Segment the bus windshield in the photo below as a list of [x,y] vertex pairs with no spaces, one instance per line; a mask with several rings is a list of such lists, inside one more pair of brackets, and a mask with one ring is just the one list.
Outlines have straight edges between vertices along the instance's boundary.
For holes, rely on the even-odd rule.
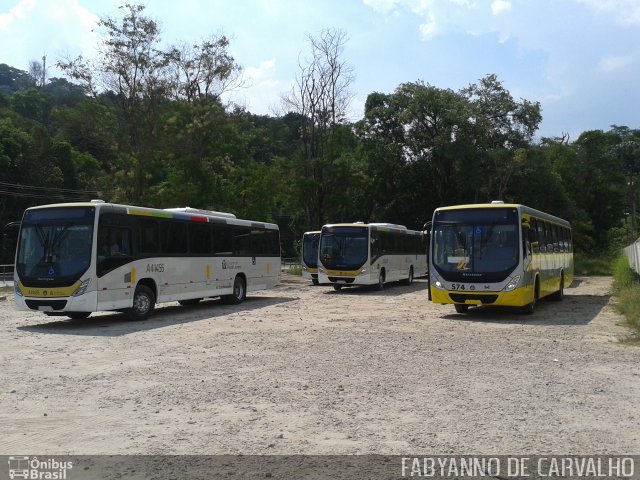
[[312,268],[317,268],[318,249],[320,233],[315,233],[313,234],[305,234],[303,237],[303,248],[302,246],[303,258],[304,264]]
[[16,270],[22,281],[28,280],[32,286],[62,286],[75,282],[89,267],[91,260],[91,250],[93,231],[94,207],[74,207],[72,208],[60,208],[42,209],[27,211],[23,219],[18,242],[18,250],[16,260]]
[[459,281],[467,277],[504,278],[519,264],[519,226],[517,209],[470,209],[468,210],[443,211],[437,213],[433,227],[433,256],[432,260],[435,267],[445,279]]
[[326,268],[340,270],[354,270],[359,268],[364,265],[368,258],[368,227],[334,226],[332,227],[323,227],[320,240],[320,260]]

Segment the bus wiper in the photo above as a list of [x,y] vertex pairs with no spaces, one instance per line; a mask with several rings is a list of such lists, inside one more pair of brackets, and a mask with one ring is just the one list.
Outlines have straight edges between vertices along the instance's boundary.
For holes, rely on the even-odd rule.
[[43,260],[46,262],[50,257],[51,244],[50,231],[45,232],[40,224],[35,224],[36,230],[38,234],[41,246],[43,247]]

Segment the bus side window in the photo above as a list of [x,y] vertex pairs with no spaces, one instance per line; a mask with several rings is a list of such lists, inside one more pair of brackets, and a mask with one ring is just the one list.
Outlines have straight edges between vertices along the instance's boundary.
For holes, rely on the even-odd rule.
[[158,226],[156,220],[140,219],[138,222],[138,251],[142,254],[155,254],[159,253],[159,241]]

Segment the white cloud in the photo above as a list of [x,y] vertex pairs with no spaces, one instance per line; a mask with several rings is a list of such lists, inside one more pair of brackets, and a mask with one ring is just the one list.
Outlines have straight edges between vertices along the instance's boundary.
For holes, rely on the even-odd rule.
[[286,89],[282,82],[277,78],[276,59],[268,59],[260,62],[258,66],[253,66],[247,67],[244,71],[245,84],[244,88],[231,92],[224,96],[227,100],[243,106],[253,113],[258,114],[268,114],[277,110],[280,102],[280,94]]
[[4,30],[8,28],[17,20],[21,20],[25,19],[29,11],[31,11],[35,8],[36,4],[36,0],[20,0],[17,5],[9,10],[9,12],[0,14],[0,30]]
[[494,16],[511,10],[511,4],[509,1],[501,0],[495,0],[491,5],[491,9]]
[[626,25],[640,25],[640,2],[637,0],[577,0],[577,2],[588,6],[597,12],[599,12],[613,15],[616,19],[619,22]]
[[439,29],[438,25],[432,17],[429,22],[421,24],[419,28],[421,35],[423,39],[428,40],[434,37],[439,33]]
[[276,59],[271,59],[260,62],[259,66],[255,67],[247,67],[245,70],[245,74],[254,84],[257,83],[259,84],[268,83],[272,80],[275,75],[276,67]]
[[47,58],[47,69],[50,77],[59,76],[63,74],[54,67],[57,61],[68,57],[72,58],[80,54],[86,57],[93,57],[98,43],[98,34],[94,32],[98,17],[81,5],[79,0],[20,0],[14,7],[0,15],[0,45],[12,45],[12,48],[3,50],[0,62],[24,70],[28,69],[29,61],[42,58],[45,54]]
[[363,0],[364,5],[371,8],[375,11],[383,13],[388,13],[394,10],[398,2],[397,0]]
[[600,70],[606,73],[618,72],[625,69],[634,63],[635,59],[633,55],[629,55],[625,56],[609,56],[604,58],[600,60],[598,66]]

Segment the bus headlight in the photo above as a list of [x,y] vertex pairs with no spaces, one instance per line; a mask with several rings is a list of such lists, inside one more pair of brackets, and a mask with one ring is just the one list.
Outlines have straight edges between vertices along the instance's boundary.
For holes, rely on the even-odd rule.
[[504,291],[508,292],[512,291],[518,286],[520,279],[520,275],[515,275],[517,276],[513,277],[504,289]]
[[438,280],[437,279],[434,283],[434,286],[439,289],[443,289],[444,291],[444,285]]
[[362,275],[367,273],[367,269],[365,268],[364,267],[358,275]]
[[308,271],[308,269],[304,263],[302,265],[302,270],[306,272]]
[[91,282],[91,278],[81,281],[79,286],[72,294],[72,296],[76,297],[84,294],[86,291],[88,287]]
[[318,272],[323,273],[325,273],[324,267],[323,269],[321,266],[318,266]]
[[21,297],[23,296],[23,294],[20,289],[17,281],[14,280],[14,286],[15,294]]

